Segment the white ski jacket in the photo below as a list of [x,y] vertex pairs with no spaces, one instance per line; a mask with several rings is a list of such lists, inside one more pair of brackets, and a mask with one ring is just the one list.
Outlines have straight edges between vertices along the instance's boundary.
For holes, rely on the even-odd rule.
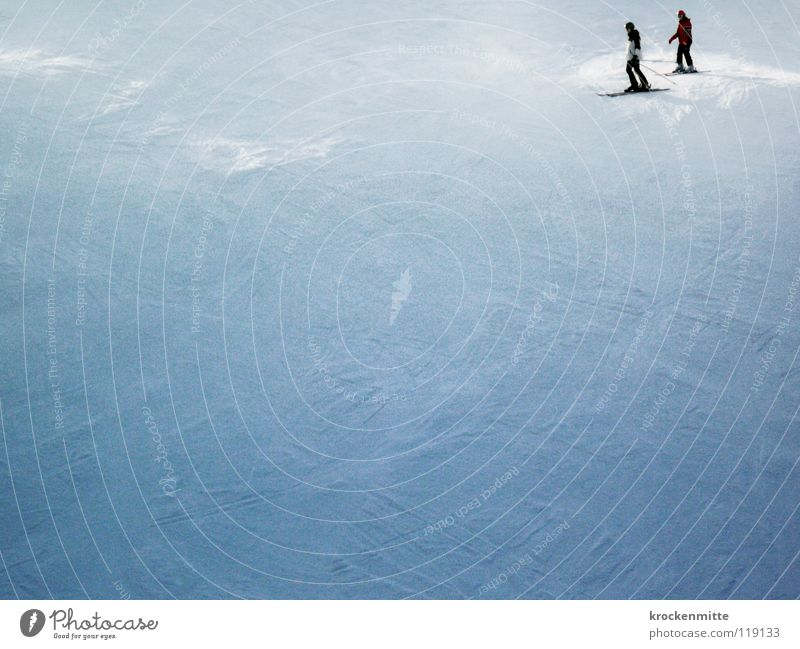
[[630,62],[635,57],[641,59],[641,51],[640,36],[637,30],[633,29],[629,34],[629,39],[627,44],[626,55],[627,61]]

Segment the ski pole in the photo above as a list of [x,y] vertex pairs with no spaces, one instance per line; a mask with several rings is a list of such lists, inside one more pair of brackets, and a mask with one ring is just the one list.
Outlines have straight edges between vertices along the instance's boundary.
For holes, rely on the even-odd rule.
[[644,64],[640,61],[640,65],[650,71],[662,77],[674,85],[676,85],[676,83],[670,79],[665,75],[655,70]]

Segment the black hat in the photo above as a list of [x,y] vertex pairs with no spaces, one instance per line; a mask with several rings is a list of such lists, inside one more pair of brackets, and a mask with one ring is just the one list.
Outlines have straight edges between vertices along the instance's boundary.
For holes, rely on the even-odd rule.
[[626,30],[633,29],[634,27],[634,23],[630,22],[627,22],[625,25]]

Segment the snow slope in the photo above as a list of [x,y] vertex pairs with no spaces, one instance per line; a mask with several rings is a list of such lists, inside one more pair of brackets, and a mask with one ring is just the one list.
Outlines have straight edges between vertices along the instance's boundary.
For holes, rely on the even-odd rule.
[[644,70],[662,93],[609,99],[595,93],[624,88],[625,21],[633,19],[643,36],[645,65],[664,73],[673,67],[674,6],[621,0],[607,2],[288,0],[266,3],[80,3],[8,0],[0,14],[0,296],[0,416],[0,595],[9,598],[402,598],[794,598],[800,595],[799,349],[800,76],[797,3],[684,3],[695,25],[694,61],[707,74],[665,78]]

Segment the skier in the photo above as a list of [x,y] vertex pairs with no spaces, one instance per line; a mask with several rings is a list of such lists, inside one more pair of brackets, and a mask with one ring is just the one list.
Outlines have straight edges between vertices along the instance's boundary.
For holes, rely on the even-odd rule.
[[[628,75],[631,85],[624,92],[631,92],[646,91],[650,89],[650,85],[645,76],[640,69],[639,62],[641,54],[641,46],[639,33],[632,22],[627,22],[625,27],[628,34],[627,57],[626,71]],[[634,74],[634,70],[639,79],[638,83]]]
[[[677,54],[677,66],[673,73],[696,72],[690,52],[690,49],[693,41],[692,36],[692,22],[683,10],[677,10],[678,26],[676,32],[669,40],[670,45],[676,38],[679,43]],[[683,60],[684,56],[688,67],[684,67]]]

